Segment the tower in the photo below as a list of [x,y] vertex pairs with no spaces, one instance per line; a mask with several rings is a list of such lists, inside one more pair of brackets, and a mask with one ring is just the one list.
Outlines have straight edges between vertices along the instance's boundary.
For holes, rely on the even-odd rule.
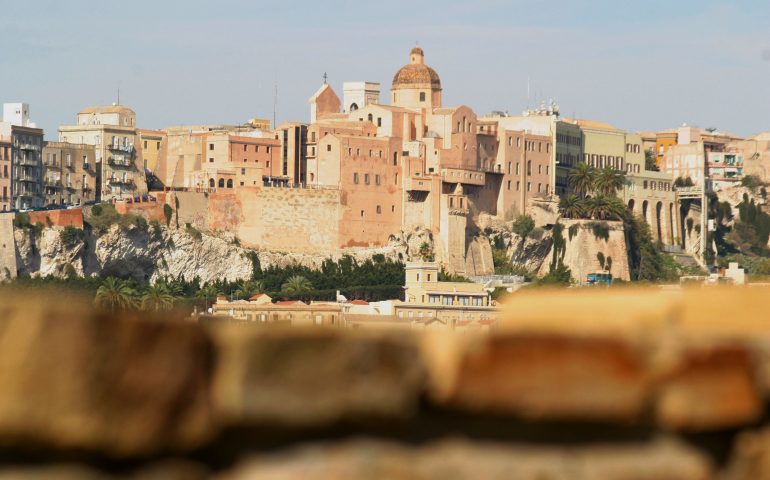
[[441,84],[439,75],[430,67],[425,64],[423,49],[416,47],[410,51],[410,63],[398,70],[394,76],[391,89],[391,101],[393,105],[413,109],[430,111],[434,108],[441,107]]

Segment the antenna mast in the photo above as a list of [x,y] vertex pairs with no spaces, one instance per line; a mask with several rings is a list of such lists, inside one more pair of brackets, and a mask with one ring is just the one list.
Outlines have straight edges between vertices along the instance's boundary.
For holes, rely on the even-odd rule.
[[277,79],[274,86],[274,92],[273,113],[273,129],[277,128],[276,127],[276,114],[277,106],[278,90]]

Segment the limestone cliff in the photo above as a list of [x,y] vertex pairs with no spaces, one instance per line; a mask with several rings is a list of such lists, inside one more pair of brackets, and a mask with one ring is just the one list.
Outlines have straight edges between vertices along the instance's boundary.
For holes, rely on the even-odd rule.
[[426,252],[433,252],[433,236],[426,230],[403,231],[391,236],[388,246],[377,248],[351,248],[329,256],[252,250],[240,247],[233,235],[214,236],[187,230],[162,227],[158,230],[133,227],[125,230],[114,224],[109,230],[101,234],[86,234],[82,240],[64,240],[61,228],[45,228],[38,232],[33,229],[14,229],[16,265],[20,275],[43,276],[91,275],[113,276],[151,282],[164,277],[192,279],[198,277],[203,283],[219,279],[232,281],[250,278],[252,271],[251,252],[255,252],[262,267],[297,265],[319,268],[326,259],[338,260],[346,254],[361,262],[378,254],[395,261],[415,260]]
[[[562,236],[565,243],[563,262],[571,271],[574,281],[583,282],[587,274],[601,269],[598,253],[605,258],[610,258],[610,271],[616,279],[629,280],[628,254],[622,222],[603,222],[584,220],[569,220],[563,219],[558,222],[563,226]],[[524,239],[510,231],[510,222],[491,223],[487,224],[484,232],[492,245],[505,250],[513,265],[534,275],[540,276],[548,273],[553,255],[553,229],[538,227]]]

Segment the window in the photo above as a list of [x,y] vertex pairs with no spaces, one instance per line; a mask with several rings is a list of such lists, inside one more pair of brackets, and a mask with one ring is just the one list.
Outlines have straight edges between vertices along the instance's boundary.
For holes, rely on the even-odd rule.
[[359,182],[359,175],[358,173],[354,173],[353,176],[353,182],[354,184],[358,184]]
[[511,190],[511,184],[512,184],[511,180],[508,180],[507,183],[507,189],[510,190]]
[[214,188],[216,185],[215,181],[213,178],[209,180],[209,186],[210,188]]
[[209,158],[209,162],[212,163],[214,162],[214,158]]
[[223,178],[220,178],[218,184],[218,185],[220,188],[224,188],[225,184],[225,182]]
[[243,151],[246,152],[247,150],[247,146],[245,143],[243,146]]
[[246,170],[245,168],[241,168],[241,174],[244,175],[246,174]]
[[393,166],[397,166],[398,164],[397,152],[394,152],[393,155]]
[[520,191],[520,181],[517,181],[516,184],[516,190],[519,191]]
[[259,146],[257,145],[255,145],[255,153],[258,153],[259,151]]
[[366,173],[364,176],[364,182],[367,186],[368,185],[370,184],[370,174]]
[[209,144],[209,149],[210,151],[214,150],[214,144]]
[[421,102],[425,102],[426,98],[425,92],[420,92],[419,97],[419,101]]
[[162,142],[156,142],[156,149],[159,150],[160,148],[160,143]]
[[375,175],[375,183],[376,185],[380,185],[381,183],[381,178],[379,174]]
[[542,174],[542,165],[539,165],[538,168],[538,174]]
[[510,135],[508,138],[508,145],[509,147],[512,146],[512,141],[513,139]]
[[148,147],[148,142],[145,140],[143,145],[144,149],[147,149]]
[[541,191],[541,183],[538,183],[537,192],[540,193]]
[[508,162],[507,169],[507,173],[510,174],[512,173],[512,162]]
[[519,175],[520,171],[520,164],[518,161],[516,164],[516,175]]
[[360,216],[363,217],[364,217],[364,210],[361,210],[360,212]]
[[383,118],[379,117],[377,119],[377,126],[380,127],[382,126],[382,119]]
[[533,161],[529,160],[527,162],[527,175],[530,176],[531,176],[532,172],[531,163]]
[[377,214],[381,214],[382,213],[381,208],[380,204],[379,206],[378,204],[376,207],[376,212]]
[[531,190],[531,182],[527,182],[527,191],[530,192]]
[[367,119],[369,122],[373,122],[373,116],[370,112],[367,117]]
[[331,152],[332,149],[330,144],[327,144],[326,152],[327,150],[327,152]]

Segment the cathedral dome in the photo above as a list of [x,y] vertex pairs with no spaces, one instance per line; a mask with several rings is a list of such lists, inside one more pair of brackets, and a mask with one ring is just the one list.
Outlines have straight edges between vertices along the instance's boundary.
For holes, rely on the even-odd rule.
[[417,88],[430,88],[433,90],[441,90],[440,78],[436,71],[424,64],[424,54],[422,48],[416,47],[410,51],[410,63],[404,66],[396,72],[392,84],[392,89]]

